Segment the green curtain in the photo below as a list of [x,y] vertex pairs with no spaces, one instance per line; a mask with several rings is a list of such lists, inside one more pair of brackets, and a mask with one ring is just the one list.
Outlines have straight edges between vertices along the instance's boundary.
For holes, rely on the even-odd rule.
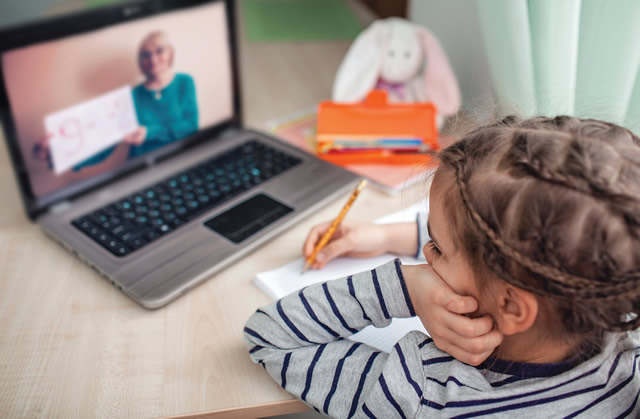
[[640,76],[638,72],[640,60],[640,0],[477,0],[476,5],[493,82],[498,111],[501,115],[516,112],[524,116],[565,114],[603,119],[622,124],[640,133]]

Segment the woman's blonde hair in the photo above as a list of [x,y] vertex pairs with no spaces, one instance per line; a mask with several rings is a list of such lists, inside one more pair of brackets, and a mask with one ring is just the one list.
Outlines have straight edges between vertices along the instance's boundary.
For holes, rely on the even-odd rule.
[[596,120],[560,116],[553,118],[539,117],[523,120],[509,116],[501,122],[474,130],[439,153],[440,167],[452,182],[444,197],[445,209],[452,215],[451,226],[454,239],[462,248],[474,268],[544,297],[567,333],[598,338],[606,331],[624,331],[640,327],[640,172],[640,140],[630,131],[614,124]]
[[145,44],[151,40],[157,38],[164,38],[166,42],[170,49],[171,55],[170,64],[172,67],[174,62],[175,56],[175,50],[167,34],[161,30],[157,30],[149,33],[143,38],[138,47],[138,64],[140,71],[144,73],[144,69],[142,65],[142,56],[141,52]]

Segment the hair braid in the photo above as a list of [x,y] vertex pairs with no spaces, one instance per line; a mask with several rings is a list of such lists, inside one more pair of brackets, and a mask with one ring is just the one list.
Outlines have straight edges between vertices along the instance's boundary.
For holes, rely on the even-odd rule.
[[[619,276],[616,284],[607,284],[579,277],[533,260],[505,242],[498,235],[472,206],[466,184],[460,176],[460,166],[456,170],[456,181],[459,188],[462,200],[468,212],[478,227],[491,242],[505,255],[531,271],[555,282],[557,286],[571,292],[576,296],[587,300],[596,299],[613,301],[626,298],[640,296],[640,272],[633,272]],[[537,293],[541,291],[527,284],[510,277],[509,282],[516,283],[521,287]]]

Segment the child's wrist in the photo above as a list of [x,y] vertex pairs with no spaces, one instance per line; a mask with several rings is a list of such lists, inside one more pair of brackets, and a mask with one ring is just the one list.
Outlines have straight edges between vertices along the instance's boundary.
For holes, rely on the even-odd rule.
[[383,248],[381,250],[385,253],[394,253],[393,249],[394,245],[392,241],[393,239],[392,232],[389,227],[389,224],[383,224],[379,226],[382,237]]
[[415,266],[413,265],[401,265],[401,271],[405,285],[406,286],[409,298],[415,309],[415,304],[412,302],[415,300],[414,295],[416,291],[414,290]]
[[398,234],[398,224],[384,224],[382,229],[383,233],[385,248],[383,249],[385,253],[402,254],[401,250],[402,234]]
[[415,226],[415,223],[396,223],[392,224],[384,224],[383,227],[384,241],[385,245],[384,252],[402,255],[408,255],[413,256],[416,254],[417,242],[417,234]]

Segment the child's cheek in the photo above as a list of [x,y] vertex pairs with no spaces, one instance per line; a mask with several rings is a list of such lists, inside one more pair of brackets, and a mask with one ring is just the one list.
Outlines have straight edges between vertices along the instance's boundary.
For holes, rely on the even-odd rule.
[[478,294],[474,278],[472,273],[466,269],[460,269],[463,265],[463,261],[453,260],[449,260],[442,258],[436,262],[439,269],[439,273],[442,278],[458,295],[467,296],[472,296],[476,299]]
[[423,254],[428,264],[433,265],[433,255],[430,249],[429,248],[429,244],[425,244],[422,249]]

